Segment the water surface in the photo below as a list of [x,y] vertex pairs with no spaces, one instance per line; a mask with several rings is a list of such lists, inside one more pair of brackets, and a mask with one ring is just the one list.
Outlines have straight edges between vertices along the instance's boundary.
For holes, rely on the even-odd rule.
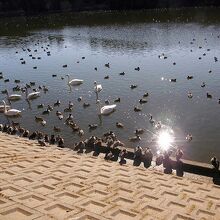
[[[69,100],[74,103],[73,115],[75,121],[85,132],[84,138],[94,135],[100,136],[105,132],[111,130],[115,131],[120,140],[132,148],[138,144],[144,147],[149,146],[156,152],[156,143],[151,140],[156,131],[149,122],[148,113],[152,114],[154,119],[173,129],[175,138],[173,145],[182,147],[184,154],[183,158],[206,162],[214,155],[220,155],[220,140],[219,136],[220,124],[220,106],[218,102],[220,95],[220,61],[215,63],[214,56],[219,58],[220,44],[220,24],[219,9],[206,9],[158,10],[135,12],[119,12],[66,14],[23,18],[0,18],[0,72],[2,71],[5,79],[9,78],[10,82],[5,83],[4,79],[0,79],[0,90],[8,89],[10,94],[15,93],[11,89],[16,86],[14,79],[21,79],[21,87],[32,81],[36,82],[36,88],[40,85],[46,85],[50,91],[45,94],[41,92],[41,97],[28,104],[25,100],[25,95],[19,92],[15,92],[23,95],[23,100],[12,103],[12,108],[22,109],[22,117],[13,121],[19,121],[22,126],[32,131],[40,130],[49,134],[54,133],[53,126],[61,127],[61,134],[65,139],[66,144],[71,146],[81,138],[55,116],[56,110],[63,111],[68,105]],[[121,97],[121,102],[117,104],[117,110],[109,116],[98,117],[99,108],[96,102],[96,96],[93,90],[93,84],[94,80],[102,84],[103,90],[99,96],[102,105],[107,98],[112,103],[117,97]],[[42,109],[38,110],[37,105],[41,103],[53,105],[58,98],[61,102],[60,107],[56,107],[48,116],[43,116],[48,124],[44,127],[34,121],[34,115],[41,115]],[[142,135],[139,143],[130,143],[127,138],[133,136],[136,128],[143,128],[147,131]],[[70,74],[71,78],[84,79],[82,86],[68,88],[66,74]],[[138,101],[145,92],[149,92],[148,103],[139,105]],[[89,132],[88,124],[98,123],[98,129]],[[193,134],[193,140],[189,143],[184,139],[188,133]],[[115,124],[118,120],[124,124],[124,129],[116,128]],[[142,106],[142,112],[133,112],[134,105]],[[0,122],[4,123],[9,121],[3,114],[0,114]],[[91,106],[83,109],[83,102],[89,102]],[[167,59],[159,59],[157,55],[166,54]],[[191,91],[194,97],[190,100],[186,94]],[[207,99],[206,92],[212,94],[213,99]],[[170,78],[177,78],[177,83],[169,82]],[[139,85],[136,89],[130,89],[131,84]],[[21,64],[20,57],[26,61],[25,65]],[[5,94],[0,94],[0,99],[6,99]],[[83,99],[80,103],[76,100],[81,95]],[[193,79],[187,80],[187,75],[193,75]],[[31,59],[30,54],[41,59]],[[202,82],[206,82],[206,88],[201,87]],[[104,63],[110,63],[110,68],[105,67]],[[124,77],[118,74],[125,71]],[[141,71],[133,70],[139,66]],[[51,52],[51,56],[47,56],[47,51]],[[109,79],[104,79],[105,75],[109,75]],[[22,49],[31,48],[30,52]],[[63,64],[67,64],[67,68],[63,68]],[[58,77],[51,77],[54,73]],[[69,114],[64,112],[65,117]],[[32,68],[37,65],[37,69]],[[93,68],[97,67],[97,71]]]

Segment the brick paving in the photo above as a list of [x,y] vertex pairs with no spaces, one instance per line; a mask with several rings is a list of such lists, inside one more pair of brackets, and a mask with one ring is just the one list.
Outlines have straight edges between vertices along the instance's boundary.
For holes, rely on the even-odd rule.
[[104,220],[108,219],[121,220],[154,220],[158,219],[179,220],[191,220],[195,219],[206,220],[220,220],[220,187],[212,184],[208,181],[178,177],[174,175],[166,175],[159,171],[154,169],[146,169],[142,167],[134,167],[130,164],[121,167],[118,163],[104,161],[102,156],[97,158],[90,155],[78,155],[70,149],[59,149],[54,146],[46,147],[40,147],[33,141],[0,133],[0,219],[3,220],[24,220],[28,219],[44,220],[48,219],[69,220]]

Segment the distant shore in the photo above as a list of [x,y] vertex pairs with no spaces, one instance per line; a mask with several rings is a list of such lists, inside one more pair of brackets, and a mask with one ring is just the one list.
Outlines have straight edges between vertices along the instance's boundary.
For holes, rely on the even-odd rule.
[[23,1],[24,0],[16,1],[6,1],[0,0],[0,16],[8,16],[31,15],[43,13],[51,13],[58,12],[73,11],[77,12],[81,11],[118,10],[135,10],[146,9],[167,8],[171,8],[194,7],[212,7],[212,6],[216,7],[220,6],[220,2],[217,0],[212,0],[208,1],[204,0],[197,1],[197,0],[190,1],[178,0],[159,0],[155,1],[147,0],[144,1],[140,0],[120,1],[114,0],[110,0],[98,1],[92,0],[88,1],[76,0],[59,0],[53,1],[47,0],[33,1],[35,0]]

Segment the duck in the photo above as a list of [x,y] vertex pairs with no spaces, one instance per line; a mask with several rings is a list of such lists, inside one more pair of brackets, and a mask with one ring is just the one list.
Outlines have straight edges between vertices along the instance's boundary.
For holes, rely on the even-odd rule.
[[171,80],[170,78],[170,82],[177,82],[177,79],[176,78],[172,78]]
[[133,70],[140,71],[140,67],[135,67],[137,68],[133,68],[135,69]]
[[24,137],[28,137],[30,132],[28,131],[30,130],[25,129],[22,135]]
[[88,103],[83,103],[83,107],[85,108],[90,106],[90,104]]
[[206,85],[205,82],[203,82],[201,86],[203,89]]
[[57,106],[59,106],[61,104],[60,100],[58,100],[54,103],[54,107]]
[[88,126],[90,130],[93,130],[97,128],[99,126],[96,124],[89,124]]
[[140,128],[138,130],[137,128],[134,132],[136,135],[141,134],[142,134],[146,131],[144,129]]
[[83,83],[84,81],[85,80],[79,79],[74,79],[70,80],[70,75],[69,74],[65,75],[68,77],[68,85],[73,86],[79,85]]
[[132,89],[137,88],[137,85],[131,84],[133,85],[130,85],[131,90]]
[[78,126],[74,123],[69,126],[71,127],[73,132],[76,132],[80,130],[79,126]]
[[67,64],[66,64],[62,66],[64,67],[62,68],[67,68]]
[[80,97],[82,96],[78,97],[77,101],[78,99],[78,102],[80,102],[82,101],[82,97]]
[[105,79],[109,79],[109,75],[108,75],[103,78]]
[[49,111],[51,110],[47,109],[41,113],[44,114],[42,115],[48,114],[51,112]]
[[66,121],[70,120],[68,121],[73,120],[73,115],[71,114],[70,113],[66,120],[68,120]]
[[61,132],[61,128],[54,126],[53,130],[56,132]]
[[41,104],[37,105],[38,110],[39,108],[43,108],[44,106],[44,104]]
[[194,95],[190,92],[188,92],[188,98],[192,98],[193,96]]
[[65,108],[64,111],[65,112],[71,112],[72,110],[72,108],[68,107],[69,108]]
[[155,120],[154,120],[152,115],[150,113],[149,115],[149,121],[151,124],[155,124]]
[[192,134],[188,134],[186,137],[186,139],[189,143],[192,139]]
[[139,107],[135,106],[134,109],[135,112],[140,112],[142,109]]
[[121,123],[120,122],[116,122],[116,127],[120,128],[124,128],[124,125]]
[[110,103],[110,101],[106,99],[105,101],[104,101],[106,105],[109,105]]
[[7,94],[8,90],[7,92],[7,89],[3,90],[0,92],[3,94]]
[[140,99],[139,102],[141,104],[147,103],[147,100],[145,99]]
[[53,107],[49,105],[48,105],[47,109],[50,111],[53,111]]
[[140,139],[142,138],[138,135],[131,137],[129,137],[129,141],[134,142],[142,140]]
[[15,79],[14,82],[16,83],[20,83],[22,81],[18,80]]
[[94,70],[97,71],[97,67],[95,67]]
[[45,93],[49,91],[49,90],[44,84],[43,86],[43,90]]
[[8,90],[6,94],[7,94],[7,99],[11,101],[16,101],[21,99],[23,97],[21,95],[17,94],[13,94],[9,95],[8,92]]
[[9,79],[5,79],[4,81],[5,83],[11,81]]
[[59,120],[62,120],[64,117],[62,114],[60,115],[58,115]]
[[84,132],[81,128],[78,132],[78,134],[80,137],[84,135]]
[[35,116],[35,120],[41,122],[45,120],[43,118],[39,116]]
[[59,111],[56,111],[56,115],[58,116],[63,114]]
[[118,98],[113,101],[115,102],[120,102],[121,100],[122,99]]
[[68,103],[69,108],[73,108],[74,105],[73,102],[69,101],[69,105]]
[[125,74],[125,72],[120,72],[119,75],[124,76]]
[[46,125],[46,121],[44,119],[42,122],[41,120],[41,125],[44,126]]
[[106,67],[110,68],[110,64],[108,63],[106,63],[105,66]]
[[35,86],[37,84],[34,82],[30,82],[30,86]]
[[212,97],[212,96],[208,91],[206,95],[208,96],[206,97],[211,99]]
[[57,74],[52,74],[52,77],[57,77]]
[[187,78],[188,80],[193,79],[193,76],[189,76],[188,74]]
[[7,116],[11,117],[16,116],[20,116],[21,115],[21,111],[16,109],[7,109],[7,108],[6,104],[4,100],[2,100],[2,101],[4,105],[4,114]]

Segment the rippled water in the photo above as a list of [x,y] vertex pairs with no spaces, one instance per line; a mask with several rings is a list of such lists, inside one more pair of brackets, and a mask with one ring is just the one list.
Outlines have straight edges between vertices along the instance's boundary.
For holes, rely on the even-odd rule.
[[[37,85],[46,85],[50,91],[45,94],[41,92],[40,98],[32,101],[29,106],[25,99],[25,94],[21,101],[13,102],[12,107],[22,110],[22,118],[13,120],[20,122],[22,126],[31,130],[39,130],[52,134],[54,125],[63,128],[61,133],[69,147],[81,139],[54,114],[56,110],[63,111],[68,105],[69,100],[74,102],[73,116],[75,121],[85,132],[84,138],[94,135],[100,135],[109,130],[115,131],[119,138],[129,147],[133,147],[139,144],[143,146],[150,146],[156,152],[156,144],[152,140],[153,135],[156,131],[149,122],[148,113],[152,114],[154,119],[173,129],[175,138],[174,146],[181,146],[184,152],[184,158],[207,162],[214,155],[220,156],[220,140],[219,136],[220,126],[220,106],[218,102],[220,95],[220,61],[215,63],[214,56],[219,58],[220,44],[220,24],[219,9],[185,9],[181,10],[159,10],[136,12],[120,12],[68,14],[35,17],[31,18],[0,18],[0,72],[2,71],[5,79],[9,78],[10,82],[5,83],[4,79],[0,79],[0,90],[8,89],[12,94],[12,88],[16,86],[14,79],[21,79],[21,87],[33,80]],[[117,104],[117,109],[112,115],[99,117],[93,86],[94,80],[102,84],[103,90],[99,95],[102,105],[107,98],[112,103],[117,97],[121,97],[121,102]],[[43,110],[36,107],[41,103],[52,105],[58,98],[61,102],[60,107],[56,107],[49,115],[43,116],[48,124],[44,127],[34,121],[34,115],[40,116]],[[130,143],[127,138],[133,136],[135,128],[143,128],[147,131],[142,135],[140,143]],[[71,78],[83,79],[85,83],[71,89],[67,86],[66,74],[70,74]],[[145,92],[149,92],[148,103],[139,105],[138,101]],[[99,125],[97,129],[89,132],[88,126],[91,122]],[[188,133],[193,134],[193,140],[189,143],[184,139]],[[118,120],[124,124],[124,129],[116,128],[115,124]],[[142,106],[142,112],[134,112],[134,105]],[[9,120],[2,114],[0,114],[0,122],[3,123]],[[205,92],[210,92],[214,98],[208,100]],[[83,102],[89,102],[91,106],[83,109]],[[157,55],[166,54],[167,59],[159,59]],[[186,95],[190,91],[194,95],[190,100]],[[136,89],[130,89],[130,84],[138,84]],[[177,78],[177,83],[169,82],[170,78]],[[187,75],[194,75],[193,79],[187,81]],[[20,58],[24,58],[26,64],[22,66]],[[76,101],[79,96],[84,97],[82,102]],[[22,48],[30,48],[32,52],[23,51]],[[0,94],[0,99],[6,99],[5,94]],[[31,59],[30,54],[41,59]],[[201,87],[202,82],[206,82],[206,88]],[[110,63],[110,68],[105,67],[104,63]],[[140,67],[140,71],[133,70],[138,66]],[[47,56],[47,51],[51,51],[51,56]],[[125,71],[124,77],[118,74]],[[109,79],[104,79],[105,75],[109,75]],[[63,68],[63,64],[67,64],[67,68]],[[57,78],[51,75],[57,73]],[[32,68],[37,65],[37,69]],[[60,77],[65,77],[64,81]]]

